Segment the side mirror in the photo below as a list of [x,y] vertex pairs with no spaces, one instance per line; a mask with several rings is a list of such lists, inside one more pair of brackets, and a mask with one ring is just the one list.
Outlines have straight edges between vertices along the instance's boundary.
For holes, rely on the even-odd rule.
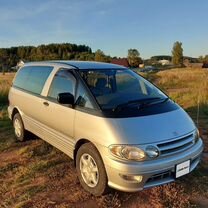
[[74,96],[70,93],[59,93],[57,99],[57,101],[61,104],[69,104],[73,105],[74,103]]

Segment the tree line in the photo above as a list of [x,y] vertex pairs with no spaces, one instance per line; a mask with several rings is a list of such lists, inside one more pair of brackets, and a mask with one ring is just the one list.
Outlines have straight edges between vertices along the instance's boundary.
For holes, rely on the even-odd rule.
[[208,55],[204,55],[206,56],[199,56],[199,58],[198,58],[200,62],[207,63],[208,63]]
[[[34,46],[22,46],[7,48],[0,48],[0,71],[10,70],[12,66],[13,68],[20,60],[27,61],[33,61],[56,60],[79,60],[88,61],[111,62],[112,59],[118,57],[112,57],[108,55],[104,54],[103,50],[98,49],[97,51],[93,52],[89,46],[84,45],[80,45],[68,43],[57,44],[53,43],[53,44]],[[141,63],[150,64],[154,63],[159,60],[164,59],[171,61],[175,65],[183,65],[183,60],[184,58],[183,53],[182,42],[176,41],[173,45],[172,52],[172,56],[167,56],[163,55],[159,56],[154,56],[149,59],[144,61],[141,57],[139,51],[136,49],[132,48],[128,50],[127,59],[130,67],[138,67]],[[197,60],[200,62],[204,62],[208,63],[208,55],[204,56],[200,56]]]
[[67,43],[62,43],[64,44],[55,44],[41,45],[36,47],[34,46],[22,46],[7,48],[0,48],[0,71],[3,71],[15,66],[20,60],[27,61],[34,61],[55,60],[83,60],[98,61],[109,62],[111,61],[111,57],[104,54],[101,50],[97,50],[97,51],[93,53],[91,48],[88,46],[84,45],[80,45]]

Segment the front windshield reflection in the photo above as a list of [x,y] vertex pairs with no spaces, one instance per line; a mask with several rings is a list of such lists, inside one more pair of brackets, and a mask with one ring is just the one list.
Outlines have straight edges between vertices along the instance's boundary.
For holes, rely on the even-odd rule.
[[154,98],[166,100],[167,96],[157,88],[149,82],[137,74],[133,72],[129,69],[106,69],[102,70],[98,70],[84,70],[80,72],[83,78],[102,109],[114,109],[118,106],[133,101],[146,100],[150,100]]

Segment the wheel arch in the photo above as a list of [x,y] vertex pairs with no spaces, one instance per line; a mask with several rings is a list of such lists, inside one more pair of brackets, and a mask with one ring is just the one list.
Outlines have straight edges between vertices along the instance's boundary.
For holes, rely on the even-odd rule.
[[76,156],[79,149],[82,145],[86,143],[90,143],[95,147],[101,158],[104,164],[104,162],[102,156],[96,143],[90,140],[85,138],[82,138],[80,139],[76,142],[73,154],[74,164],[76,168]]
[[11,114],[12,121],[14,116],[17,112],[18,113],[21,115],[21,114],[18,108],[16,107],[14,107],[12,111],[12,116]]
[[88,143],[92,143],[94,145],[91,141],[87,139],[82,138],[80,139],[76,142],[73,154],[74,164],[76,168],[76,157],[78,150],[83,144]]

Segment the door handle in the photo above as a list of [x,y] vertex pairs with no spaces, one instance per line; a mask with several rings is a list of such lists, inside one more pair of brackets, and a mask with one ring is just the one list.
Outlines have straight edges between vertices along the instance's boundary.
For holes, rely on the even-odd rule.
[[45,102],[42,103],[46,106],[49,106],[49,103],[45,101]]

